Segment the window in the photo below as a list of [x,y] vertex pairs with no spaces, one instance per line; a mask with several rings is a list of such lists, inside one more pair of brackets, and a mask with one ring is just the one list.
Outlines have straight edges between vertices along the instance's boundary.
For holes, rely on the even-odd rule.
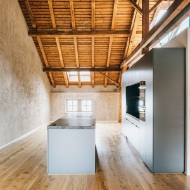
[[66,112],[92,112],[93,110],[93,104],[92,100],[76,99],[67,99],[66,102]]
[[76,100],[68,100],[67,103],[67,111],[70,112],[74,112],[78,111],[78,101]]
[[90,72],[88,71],[79,71],[81,72],[71,71],[73,72],[68,72],[68,77],[70,82],[78,82],[79,77],[80,77],[80,81],[83,82],[90,82],[91,80],[90,76]]
[[90,100],[82,100],[82,112],[87,112],[92,111],[92,101]]

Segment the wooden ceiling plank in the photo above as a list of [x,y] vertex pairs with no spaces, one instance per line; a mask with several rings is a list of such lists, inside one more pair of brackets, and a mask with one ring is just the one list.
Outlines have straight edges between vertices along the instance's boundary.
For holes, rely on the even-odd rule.
[[98,72],[101,74],[113,83],[117,86],[121,87],[120,86],[120,85],[112,79],[110,77],[106,76],[107,75],[102,72]]
[[[39,36],[38,35],[37,40],[39,45],[42,55],[43,58],[46,66],[48,69],[49,65],[49,64],[44,50],[42,42]],[[53,76],[51,72],[49,72],[50,82],[54,88],[56,86],[55,83]]]
[[91,3],[91,18],[92,26],[92,30],[95,30],[95,0],[92,0]]
[[24,3],[25,1],[26,8],[30,18],[31,24],[32,22],[32,26],[35,30],[36,29],[36,25],[35,20],[33,15],[32,10],[30,6],[29,0],[25,0]]
[[74,31],[76,26],[75,25],[75,15],[74,8],[74,4],[73,0],[70,0],[70,6],[71,18],[72,28]]
[[[134,10],[133,18],[131,26],[130,30],[131,28],[131,35],[128,39],[127,43],[126,44],[125,52],[123,58],[124,59],[131,53],[132,45],[133,45],[133,41],[136,35],[137,29],[139,22],[140,18],[140,14],[137,14],[139,13],[135,10],[137,9]],[[141,0],[137,0],[137,2],[135,3],[140,4],[141,2]]]
[[143,11],[142,10],[139,6],[140,5],[136,4],[133,0],[128,0],[135,9],[142,15],[143,15]]
[[100,67],[96,68],[98,67],[92,68],[93,67],[87,68],[66,68],[50,67],[46,67],[42,69],[44,70],[42,71],[47,72],[63,72],[78,71],[76,72],[80,71],[84,71],[97,72],[113,72],[120,71],[122,70],[118,67],[108,67],[102,68],[104,67]]
[[[177,22],[188,12],[189,12],[190,6],[189,0],[176,0],[178,1],[174,1],[167,11],[163,16],[161,20],[151,29],[147,35],[141,42],[127,58],[121,63],[120,67],[122,68],[128,64],[131,63],[129,64],[135,63],[131,60],[134,60],[135,57],[143,51],[141,50],[147,46],[147,45],[152,43],[152,41],[159,40],[157,39],[164,35],[164,33],[168,30]],[[140,57],[139,55],[138,57]],[[151,51],[151,48],[150,49]]]
[[53,7],[52,0],[48,0],[48,3],[51,17],[52,25],[54,30],[56,30],[56,23],[54,13]]
[[73,37],[129,37],[130,35],[130,31],[128,30],[117,30],[119,31],[113,30],[109,30],[85,31],[59,31],[41,30],[29,30],[28,35],[34,37],[38,36],[45,37],[50,37],[55,36],[68,38]]
[[149,31],[149,0],[143,0],[142,3],[142,8],[143,12],[142,19],[142,39],[144,39],[148,33]]
[[163,0],[158,0],[154,6],[149,10],[149,14],[153,11],[161,4]]
[[[60,42],[59,38],[57,37],[55,37],[58,50],[60,62],[61,63],[61,67],[64,67],[64,63],[61,49]],[[67,89],[69,87],[69,83],[68,79],[67,74],[66,72],[63,72],[63,74],[65,82]]]

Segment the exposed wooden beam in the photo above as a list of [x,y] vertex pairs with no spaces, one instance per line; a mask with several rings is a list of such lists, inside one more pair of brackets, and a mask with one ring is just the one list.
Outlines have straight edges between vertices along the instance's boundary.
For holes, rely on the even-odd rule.
[[71,19],[72,24],[72,28],[74,31],[76,26],[75,25],[75,17],[74,8],[74,4],[73,0],[70,0],[70,5]]
[[143,15],[143,12],[141,8],[132,0],[128,0],[131,4],[137,11],[138,12],[142,15]]
[[103,72],[98,72],[104,76],[113,83],[117,86],[120,87],[120,85],[112,79],[104,74]]
[[35,28],[36,28],[36,25],[35,20],[33,15],[32,10],[29,3],[29,0],[25,0],[24,3],[25,1],[26,8],[30,18],[31,24],[32,22],[32,27]]
[[143,0],[142,3],[142,8],[143,12],[142,19],[142,38],[143,40],[148,33],[149,31],[149,0]]
[[84,71],[97,72],[113,72],[120,71],[122,70],[118,67],[107,67],[109,68],[105,67],[107,68],[100,67],[96,68],[98,67],[93,68],[89,67],[91,68],[66,68],[50,67],[47,67],[43,68],[43,71],[46,72],[63,72],[78,71],[76,72],[80,71]]
[[125,31],[120,30],[116,31],[117,30],[108,30],[86,31],[57,31],[39,30],[29,30],[28,35],[34,37],[38,36],[45,37],[50,37],[55,36],[67,38],[74,37],[126,37],[130,36],[130,31],[128,30],[123,30]]
[[154,40],[158,40],[158,37],[160,37],[165,34],[163,33],[170,28],[185,14],[189,11],[190,7],[190,5],[189,0],[176,0],[178,1],[174,1],[167,11],[163,16],[161,20],[151,29],[147,35],[135,49],[121,64],[121,68],[132,62],[131,61],[137,56],[137,55],[141,53],[142,49],[146,47],[148,45]]
[[117,11],[118,0],[114,0],[114,5],[113,9],[112,22],[111,29],[114,30],[115,26],[116,15]]
[[91,72],[91,82],[93,88],[94,86],[94,81],[95,73],[93,72]]
[[81,87],[81,81],[80,76],[80,72],[78,70],[78,85],[80,89]]
[[[43,46],[42,42],[40,38],[41,37],[37,37],[37,39],[42,55],[42,56],[44,60],[44,62],[47,68],[49,67],[49,63],[48,63],[47,59]],[[54,80],[53,75],[52,77],[52,73],[49,73],[49,77],[52,85],[54,88],[56,86]]]
[[[96,67],[95,66],[94,59],[95,61],[94,51],[95,53],[95,47],[94,49],[95,45],[95,40],[93,36],[92,38],[92,46],[91,44],[92,50],[92,68]],[[94,87],[94,75],[95,77],[94,73],[91,73],[91,79],[92,87]]]
[[77,39],[78,38],[74,37],[74,45],[75,51],[76,63],[76,67],[79,68],[80,67],[79,63],[78,50]]
[[[61,66],[62,67],[64,67],[64,63],[61,49],[60,42],[58,37],[55,37],[58,50],[60,60]],[[65,82],[67,89],[69,86],[69,82],[67,77],[67,73],[63,72]]]
[[163,0],[158,0],[154,6],[149,10],[149,14],[153,11],[161,4]]
[[122,72],[119,73],[118,82],[116,83],[121,84],[121,82]]
[[92,30],[95,30],[95,0],[91,0],[91,18],[92,26]]
[[[127,41],[125,50],[123,58],[124,59],[130,54],[132,49],[133,41],[135,37],[137,32],[137,28],[140,21],[140,15],[136,10],[136,8],[134,11],[133,18],[131,26],[131,35],[128,39]],[[140,4],[142,0],[137,0],[137,2],[135,2],[139,5]]]
[[[109,67],[110,66],[110,62],[111,52],[113,39],[114,38],[110,37],[109,45],[107,59],[106,67]],[[105,77],[104,82],[104,87],[107,87],[107,84],[108,80],[107,82],[107,77]],[[108,76],[108,72],[106,72],[106,76]]]
[[48,0],[48,3],[51,17],[52,25],[54,30],[56,30],[56,25],[54,13],[53,8],[52,0]]

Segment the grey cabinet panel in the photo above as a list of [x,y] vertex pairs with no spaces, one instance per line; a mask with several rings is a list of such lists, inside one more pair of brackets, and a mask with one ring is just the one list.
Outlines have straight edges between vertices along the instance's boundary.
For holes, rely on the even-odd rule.
[[[181,48],[164,48],[162,49],[154,49],[149,52],[125,73],[122,75],[123,99],[125,99],[125,87],[142,81],[146,81],[146,121],[144,122],[137,121],[140,127],[139,134],[139,153],[141,157],[150,170],[155,173],[182,173],[184,170],[184,147],[185,111],[185,49]],[[123,113],[123,117],[125,117],[126,110],[124,103]],[[128,136],[132,139],[130,132],[128,130]]]

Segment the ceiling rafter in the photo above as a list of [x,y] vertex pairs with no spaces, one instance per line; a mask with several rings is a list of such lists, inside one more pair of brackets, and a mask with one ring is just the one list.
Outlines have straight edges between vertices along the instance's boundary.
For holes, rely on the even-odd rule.
[[76,72],[80,71],[84,71],[97,72],[112,72],[121,71],[120,67],[97,67],[91,68],[93,67],[87,68],[63,68],[59,67],[61,68],[57,67],[44,67],[43,70],[45,72],[63,72],[78,71]]
[[71,19],[72,29],[75,30],[75,17],[74,8],[74,4],[73,0],[70,0],[70,5]]
[[[127,43],[126,44],[125,52],[123,58],[124,60],[131,52],[133,41],[137,32],[137,28],[139,23],[140,18],[140,14],[136,11],[136,8],[134,11],[131,27],[131,35],[128,39]],[[137,2],[136,2],[138,5],[142,3],[140,2],[143,0],[137,0]]]
[[149,0],[143,0],[142,3],[142,8],[143,12],[142,19],[142,39],[144,39],[148,33],[149,31]]
[[[37,37],[37,40],[41,51],[44,62],[47,68],[48,66],[49,68],[49,64],[44,50],[42,42],[40,38],[41,37]],[[55,87],[56,86],[55,83],[52,73],[49,73],[49,75],[51,82],[52,86]]]
[[28,32],[29,36],[35,37],[37,36],[46,37],[50,37],[55,36],[67,38],[74,37],[108,37],[129,37],[130,35],[130,31],[128,30],[117,30],[119,31],[113,30],[103,30],[85,31],[59,31],[41,30],[29,30]]
[[24,3],[25,1],[26,8],[30,18],[31,24],[32,22],[32,27],[36,29],[37,26],[36,25],[35,20],[33,15],[32,10],[30,6],[29,0],[25,0]]
[[[92,38],[92,68],[96,67],[95,66],[94,59],[95,58],[94,54],[95,44],[95,40],[93,36]],[[92,87],[94,87],[94,73],[91,73],[91,79]]]
[[80,89],[81,87],[81,81],[80,72],[78,70],[78,85]]
[[137,3],[136,3],[132,0],[128,0],[130,3],[136,10],[138,12],[142,15],[143,15],[143,11],[142,10]]
[[149,10],[149,14],[153,11],[161,4],[163,0],[158,0],[154,6]]
[[53,7],[52,0],[48,0],[48,2],[50,13],[52,24],[54,30],[56,30],[56,23],[54,13]]
[[91,18],[92,26],[92,30],[95,30],[95,0],[92,0],[91,3]]
[[141,56],[140,55],[142,51],[143,48],[155,41],[159,38],[164,35],[164,33],[168,30],[177,22],[188,12],[189,12],[190,6],[189,0],[176,0],[178,1],[174,1],[167,11],[163,16],[161,20],[151,29],[147,35],[141,42],[127,58],[121,63],[120,67],[122,68],[130,63],[131,64],[133,64],[137,59],[135,59],[138,55],[138,60]]
[[[60,62],[62,67],[64,67],[64,63],[61,49],[60,42],[60,41],[58,37],[55,37],[58,50]],[[63,72],[63,74],[65,82],[67,89],[69,87],[69,83],[68,79],[67,74],[66,72]]]

